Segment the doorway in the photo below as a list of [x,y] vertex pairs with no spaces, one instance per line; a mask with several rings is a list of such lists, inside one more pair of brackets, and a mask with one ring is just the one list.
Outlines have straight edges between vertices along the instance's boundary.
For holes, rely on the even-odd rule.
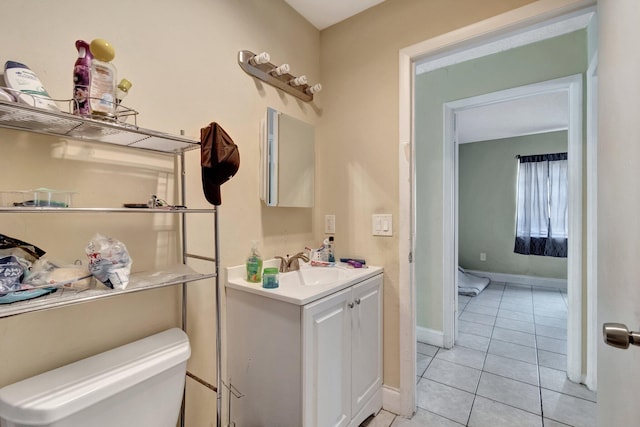
[[[416,183],[416,137],[417,115],[412,94],[416,86],[412,71],[417,60],[431,54],[441,54],[429,64],[436,68],[446,66],[447,57],[441,51],[467,45],[477,45],[477,38],[487,39],[486,33],[491,31],[502,32],[506,28],[520,28],[519,35],[523,34],[522,13],[528,12],[507,13],[487,22],[485,28],[477,24],[473,30],[456,32],[404,49],[401,53],[401,88],[400,99],[400,136],[401,148],[400,171],[400,210],[409,220],[400,230],[400,241],[410,241],[409,246],[400,245],[400,259],[411,259],[416,253],[416,246],[422,243],[416,240],[416,188],[414,184],[406,184],[404,178],[410,183]],[[407,314],[400,317],[401,343],[401,379],[399,413],[411,414],[415,407],[415,331],[416,321],[415,300],[421,298],[414,286],[415,281],[420,279],[420,272],[416,270],[416,264],[411,262],[401,266],[400,277],[401,286],[408,284],[400,296],[401,314],[407,307]],[[440,211],[434,214],[442,216],[443,222],[437,225],[444,230],[441,241],[443,258],[434,257],[433,263],[444,265],[437,277],[429,279],[433,282],[442,283],[441,294],[435,296],[436,305],[441,300],[441,307],[454,306],[455,296],[454,287],[444,285],[455,283],[456,253],[454,249],[455,239],[447,239],[446,236],[455,236],[454,193],[455,177],[452,166],[448,172],[443,172],[441,184],[444,189]],[[549,16],[562,16],[551,24],[571,22],[584,29],[591,21],[593,10],[582,11],[566,16],[567,8],[550,7],[546,12],[537,11],[528,17],[528,23],[536,16],[547,25]],[[440,319],[441,323],[434,328],[432,338],[440,340],[445,347],[445,339],[453,340],[455,333],[455,322],[446,316],[442,310]],[[443,164],[455,162],[454,152],[447,152],[444,143],[442,149]],[[482,53],[475,53],[477,59],[490,53],[484,43]],[[462,107],[450,104],[449,116],[453,117],[454,110]],[[465,61],[474,56],[467,49]],[[576,374],[579,378],[583,368],[579,365]],[[573,336],[580,340],[581,332]],[[581,314],[581,310],[574,310],[574,314]],[[445,128],[451,129],[452,120]],[[582,271],[574,266],[573,271]],[[487,45],[499,43],[495,40]],[[503,46],[495,51],[505,50]],[[433,155],[439,157],[437,150]]]
[[[459,162],[458,155],[459,139],[458,134],[464,130],[464,122],[460,123],[467,112],[488,107],[495,111],[501,103],[510,103],[509,111],[516,109],[526,109],[528,104],[551,102],[556,99],[563,103],[567,116],[567,123],[556,123],[551,120],[561,114],[556,111],[552,113],[548,124],[539,123],[538,126],[550,128],[566,126],[568,145],[568,205],[569,215],[568,232],[569,236],[567,266],[568,301],[567,336],[567,375],[574,382],[582,381],[582,187],[582,148],[583,144],[582,127],[582,74],[481,95],[446,103],[444,107],[444,129],[445,161],[444,165],[445,187],[452,190],[445,192],[444,205],[452,213],[445,216],[445,239],[453,242],[452,252],[444,253],[443,268],[451,273],[444,275],[445,279],[442,285],[451,292],[443,291],[444,347],[451,347],[457,334],[456,321],[458,291],[457,272],[459,264],[458,255],[459,251],[458,244],[459,229],[458,220],[458,180]],[[517,119],[512,117],[510,120],[512,127]],[[532,113],[523,111],[524,116]]]

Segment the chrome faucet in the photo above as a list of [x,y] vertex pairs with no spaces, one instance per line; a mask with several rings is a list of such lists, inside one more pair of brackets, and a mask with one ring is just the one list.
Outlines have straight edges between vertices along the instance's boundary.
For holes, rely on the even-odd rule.
[[274,257],[281,260],[279,270],[280,272],[284,272],[297,271],[300,269],[299,260],[301,259],[305,262],[309,262],[309,258],[302,252],[300,252],[290,257],[287,253],[286,257],[278,256]]

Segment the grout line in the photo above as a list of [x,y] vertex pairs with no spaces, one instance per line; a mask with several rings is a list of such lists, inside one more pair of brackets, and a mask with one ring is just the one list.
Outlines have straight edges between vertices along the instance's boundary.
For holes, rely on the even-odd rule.
[[[494,374],[484,370],[488,355],[494,353],[489,353],[489,349],[494,336],[495,327],[498,327],[515,332],[524,333],[534,336],[534,347],[525,346],[521,344],[505,341],[495,338],[498,341],[504,342],[517,345],[528,348],[532,348],[535,352],[535,363],[537,374],[538,385],[537,385],[540,402],[540,414],[536,414],[527,410],[513,406],[504,402],[500,402],[501,404],[539,416],[543,426],[544,424],[544,414],[542,404],[542,390],[539,357],[538,350],[542,350],[538,348],[538,337],[562,340],[555,337],[547,337],[543,335],[538,335],[537,330],[538,326],[542,326],[554,328],[553,326],[539,325],[535,322],[536,313],[535,315],[536,307],[541,305],[541,301],[535,302],[535,292],[532,286],[527,286],[531,296],[531,300],[524,301],[525,305],[529,303],[533,310],[531,313],[523,313],[531,315],[534,318],[533,325],[534,334],[527,332],[496,326],[498,315],[504,301],[504,297],[509,285],[508,283],[504,283],[500,295],[500,300],[498,304],[498,311],[495,316],[489,316],[495,318],[495,319],[492,325],[481,324],[484,325],[491,326],[491,333],[489,337],[472,333],[468,333],[469,335],[473,335],[484,338],[488,338],[489,344],[484,352],[484,358],[480,372],[480,377],[476,386],[471,407],[467,421],[467,426],[470,421],[471,417],[478,393],[480,383],[483,373],[494,375],[514,381],[524,384],[536,387],[535,385],[516,379],[505,376],[504,375]],[[469,393],[467,390],[463,390],[459,388],[424,377],[424,375],[442,348],[437,348],[433,356],[431,356],[421,353],[419,353],[431,358],[423,373],[420,377],[433,382],[458,390]],[[460,315],[464,312],[473,313],[472,311],[467,311],[470,302],[475,300],[471,299],[462,305],[463,306],[458,315],[458,322],[465,319],[460,319]],[[544,389],[593,403],[591,400],[545,388]],[[533,365],[532,363],[506,356],[497,354],[497,356],[506,358],[528,364]],[[477,370],[478,369],[452,361],[447,360],[443,360],[456,365]],[[454,347],[457,346],[476,351],[482,351],[475,348],[467,347],[460,345],[456,345],[454,342]],[[566,303],[561,292],[559,292],[560,298]],[[436,413],[433,414],[443,418],[448,419],[448,418]],[[543,350],[556,354],[565,355],[561,353],[557,353],[547,350]],[[432,413],[424,408],[420,408],[421,410]],[[522,289],[522,287],[518,287],[518,289]],[[471,322],[477,324],[479,322]],[[484,313],[474,313],[477,314],[482,314]],[[553,316],[545,316],[548,317],[555,317]]]
[[[495,328],[495,320],[491,330],[491,335],[489,338],[489,342],[480,371],[480,375],[477,382],[475,390],[471,407],[468,416],[466,425],[468,426],[470,422],[471,417],[478,393],[479,386],[482,379],[482,376],[484,372],[484,369],[489,352],[489,349]],[[498,305],[498,312],[500,307],[500,306],[504,293],[505,288],[503,286],[500,296],[500,301]],[[497,312],[496,314],[496,321],[497,319]]]

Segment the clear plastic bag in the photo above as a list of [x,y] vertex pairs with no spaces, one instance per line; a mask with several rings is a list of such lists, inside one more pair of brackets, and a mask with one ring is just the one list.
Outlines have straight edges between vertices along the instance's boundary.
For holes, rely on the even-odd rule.
[[125,244],[116,239],[104,236],[98,233],[92,239],[86,247],[86,251],[89,261],[89,271],[101,282],[105,285],[113,289],[125,289],[129,282],[132,260],[128,253]]
[[0,257],[0,294],[16,291],[22,288],[21,282],[25,273],[25,267],[18,258],[12,255]]
[[30,270],[26,275],[22,282],[24,288],[33,288],[54,287],[81,290],[92,288],[94,283],[92,275],[87,268],[79,264],[67,265],[52,262],[43,258],[34,262]]

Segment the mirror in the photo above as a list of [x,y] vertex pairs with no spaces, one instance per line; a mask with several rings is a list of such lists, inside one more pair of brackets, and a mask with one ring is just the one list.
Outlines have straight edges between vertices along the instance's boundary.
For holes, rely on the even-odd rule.
[[315,131],[313,126],[269,107],[262,126],[261,139],[261,198],[267,206],[292,207],[313,207],[314,201],[315,145]]

